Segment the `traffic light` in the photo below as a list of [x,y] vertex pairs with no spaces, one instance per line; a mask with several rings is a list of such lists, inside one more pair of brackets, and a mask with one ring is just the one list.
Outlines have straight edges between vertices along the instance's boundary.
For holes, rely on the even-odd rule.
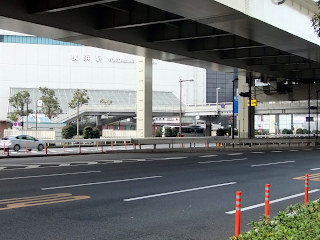
[[250,92],[241,92],[240,91],[239,96],[244,97],[250,97]]

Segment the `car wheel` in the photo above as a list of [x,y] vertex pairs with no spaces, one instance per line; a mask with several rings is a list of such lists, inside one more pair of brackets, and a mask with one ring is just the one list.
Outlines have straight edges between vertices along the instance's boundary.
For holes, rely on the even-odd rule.
[[18,152],[20,150],[20,146],[17,144],[16,144],[13,149],[14,151]]
[[39,145],[38,146],[38,151],[42,151],[44,148],[45,147],[41,144]]

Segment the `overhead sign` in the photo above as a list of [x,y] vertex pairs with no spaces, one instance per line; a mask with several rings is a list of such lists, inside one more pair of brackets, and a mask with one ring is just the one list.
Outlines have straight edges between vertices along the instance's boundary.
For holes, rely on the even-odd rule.
[[238,107],[239,103],[238,105],[239,100],[238,102],[239,98],[240,97],[236,96],[234,98],[234,113],[237,114],[238,114]]
[[42,107],[43,105],[43,101],[42,100],[38,100],[37,103],[37,107]]
[[[257,106],[257,100],[256,99],[252,99],[251,102],[251,106]],[[249,100],[247,100],[247,103],[249,107],[250,105]]]

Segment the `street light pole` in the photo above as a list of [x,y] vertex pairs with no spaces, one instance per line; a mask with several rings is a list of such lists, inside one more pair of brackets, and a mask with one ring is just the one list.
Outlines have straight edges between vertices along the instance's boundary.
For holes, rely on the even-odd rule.
[[319,99],[318,95],[319,97],[319,92],[320,90],[318,90],[316,91],[317,97],[317,105],[316,109],[317,107],[316,116],[316,139],[318,139],[318,114],[319,108],[318,103]]
[[179,84],[180,82],[180,95],[179,99],[180,97],[179,108],[179,137],[181,137],[182,133],[182,82],[191,82],[195,81],[191,79],[189,80],[182,80],[180,76]]
[[218,114],[218,101],[219,99],[218,95],[220,88],[216,88],[216,106],[217,116]]

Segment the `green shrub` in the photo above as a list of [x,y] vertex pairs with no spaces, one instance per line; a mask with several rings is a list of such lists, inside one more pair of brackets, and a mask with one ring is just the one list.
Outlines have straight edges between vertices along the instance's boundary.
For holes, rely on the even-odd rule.
[[303,129],[303,134],[308,134],[310,132],[306,129]]
[[296,131],[296,134],[303,134],[303,130],[300,128],[299,127]]
[[251,231],[244,233],[240,235],[236,238],[233,237],[229,239],[244,240],[311,240],[320,240],[320,202],[318,201],[316,202],[309,202],[306,207],[300,204],[288,207],[285,211],[279,212],[277,216],[272,220],[268,221],[263,217],[260,221],[250,223],[253,229]]
[[72,125],[69,124],[65,126],[62,129],[62,137],[65,139],[72,139],[72,137],[76,135],[76,128]]
[[165,137],[172,137],[172,129],[170,127],[166,127],[168,128],[165,128]]
[[161,137],[162,135],[161,131],[159,130],[158,129],[155,133],[155,137]]
[[172,131],[172,137],[177,137],[177,136],[179,132],[176,128],[173,128]]
[[286,128],[282,130],[282,134],[293,134],[293,131],[289,129],[286,129]]
[[92,133],[91,138],[100,138],[100,132],[98,128],[94,127]]
[[93,130],[94,129],[90,126],[86,126],[83,130],[83,135],[84,139],[88,139],[91,138]]
[[219,129],[217,129],[216,134],[216,136],[224,136],[225,134],[225,130],[221,128]]

